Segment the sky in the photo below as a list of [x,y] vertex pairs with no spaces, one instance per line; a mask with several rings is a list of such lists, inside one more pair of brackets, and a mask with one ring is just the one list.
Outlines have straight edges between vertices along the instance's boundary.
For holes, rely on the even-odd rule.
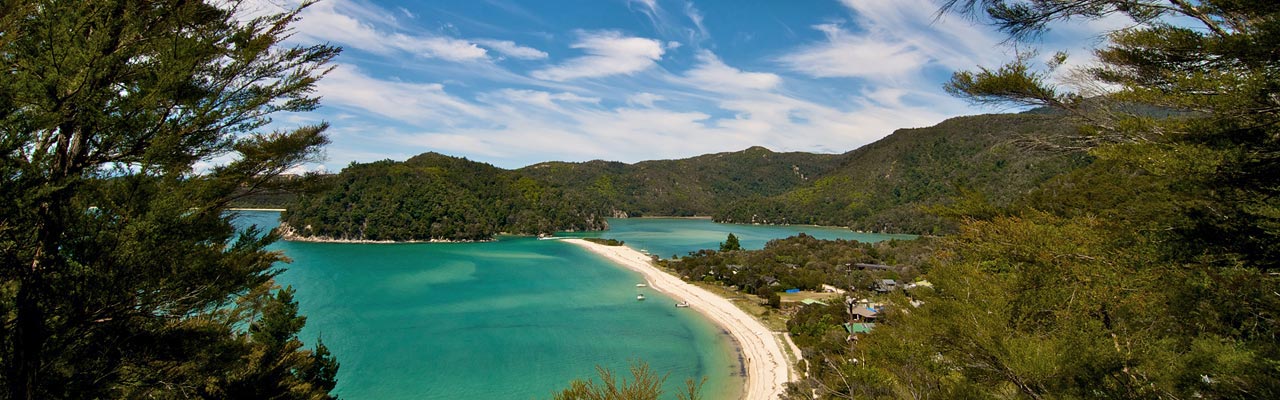
[[[316,85],[322,107],[310,113],[277,115],[273,125],[283,128],[328,121],[330,141],[325,161],[303,168],[336,171],[354,161],[401,160],[430,150],[512,169],[545,161],[584,161],[598,159],[627,162],[679,158],[763,146],[776,151],[843,153],[879,139],[898,129],[930,126],[954,116],[1010,111],[979,108],[947,95],[941,88],[954,71],[999,65],[1013,58],[1016,50],[995,30],[957,15],[936,18],[936,0],[467,0],[411,1],[323,0],[304,11],[288,44],[330,43],[344,48],[332,71]],[[1116,24],[1098,21],[1067,25],[1041,38],[1039,45],[1071,54],[1070,62],[1087,63],[1102,33]],[[258,0],[250,5],[267,11],[295,6],[294,0]]]

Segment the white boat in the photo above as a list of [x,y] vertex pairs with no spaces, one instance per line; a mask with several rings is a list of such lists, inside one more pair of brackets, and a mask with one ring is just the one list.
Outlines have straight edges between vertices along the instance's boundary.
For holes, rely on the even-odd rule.
[[685,308],[690,307],[690,304],[686,301],[682,301],[684,302],[677,303],[676,302],[675,307],[680,308]]
[[646,287],[647,287],[647,284],[643,283],[639,283],[634,286],[641,288]]
[[637,296],[637,300],[640,301],[641,301],[645,300],[645,296],[642,294],[638,294]]

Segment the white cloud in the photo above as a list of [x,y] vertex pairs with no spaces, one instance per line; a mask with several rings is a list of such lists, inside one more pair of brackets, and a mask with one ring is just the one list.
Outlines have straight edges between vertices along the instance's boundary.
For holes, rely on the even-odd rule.
[[702,39],[710,38],[709,32],[704,24],[704,17],[691,1],[685,4],[685,14],[695,26],[697,38]]
[[419,83],[390,81],[370,77],[354,65],[342,64],[336,68],[317,84],[317,93],[322,96],[325,105],[357,110],[402,122],[422,124],[426,123],[450,125],[460,125],[471,120],[487,118],[487,112],[482,108],[447,93],[440,83]]
[[527,60],[547,59],[548,55],[547,53],[531,47],[521,46],[512,41],[502,40],[483,39],[475,41],[481,45],[487,47],[509,57]]
[[652,108],[654,106],[654,102],[665,100],[665,96],[647,92],[642,92],[631,95],[627,97],[627,104]]
[[640,4],[649,10],[657,10],[658,6],[656,0],[629,0],[630,3]]
[[729,89],[767,90],[777,87],[781,82],[781,78],[777,74],[758,72],[745,72],[739,69],[726,65],[714,54],[709,51],[702,51],[696,56],[700,63],[686,73],[686,77],[693,81],[702,89],[712,91],[721,91]]
[[852,13],[854,29],[831,23],[813,26],[826,34],[826,41],[805,46],[780,58],[781,63],[794,70],[813,77],[829,78],[834,77],[905,80],[931,64],[954,70],[967,69],[980,65],[998,64],[1007,58],[1002,36],[955,16],[936,18],[937,4],[931,0],[840,0]]
[[389,37],[391,45],[406,52],[429,58],[438,58],[450,61],[471,61],[488,59],[486,50],[468,41],[444,37],[419,37],[400,34],[394,34]]
[[582,49],[587,55],[576,58],[555,66],[533,72],[532,76],[539,79],[555,81],[564,81],[581,78],[595,78],[613,75],[627,75],[636,73],[652,67],[664,54],[662,43],[656,40],[637,37],[627,37],[613,31],[581,33],[578,41],[571,48]]
[[330,42],[384,56],[395,56],[406,53],[418,57],[439,59],[455,62],[481,61],[489,59],[486,50],[467,40],[444,36],[404,32],[398,29],[397,14],[363,3],[336,1],[315,3],[303,12],[301,20],[295,23],[296,34],[293,40],[310,43]]
[[824,78],[836,77],[881,78],[895,78],[919,71],[930,60],[928,56],[917,48],[906,43],[853,34],[834,24],[824,24],[813,27],[827,34],[827,42],[807,46],[781,58],[781,62],[792,69],[810,76]]
[[937,19],[938,4],[933,0],[841,0],[843,5],[855,13],[856,23],[877,40],[898,43],[911,47],[946,67],[954,69],[970,68],[977,64],[995,63],[1005,59],[1004,37],[990,29],[976,25],[969,20],[953,15],[946,15]]
[[536,90],[508,89],[502,89],[492,94],[489,98],[490,100],[497,99],[507,103],[518,103],[536,106],[551,110],[562,110],[561,104],[576,103],[580,103],[595,104],[600,102],[601,98],[591,97],[586,97],[567,92],[553,93]]

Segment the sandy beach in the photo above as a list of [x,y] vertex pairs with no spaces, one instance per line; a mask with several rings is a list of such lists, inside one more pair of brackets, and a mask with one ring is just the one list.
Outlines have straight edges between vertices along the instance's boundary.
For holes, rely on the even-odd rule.
[[794,373],[792,364],[788,362],[779,337],[757,320],[735,306],[728,300],[684,281],[659,269],[652,264],[649,256],[625,246],[607,246],[578,239],[566,239],[564,241],[582,246],[643,275],[649,286],[680,301],[687,301],[693,309],[703,314],[730,333],[739,345],[747,373],[743,399],[760,400],[775,399],[784,392],[786,383]]

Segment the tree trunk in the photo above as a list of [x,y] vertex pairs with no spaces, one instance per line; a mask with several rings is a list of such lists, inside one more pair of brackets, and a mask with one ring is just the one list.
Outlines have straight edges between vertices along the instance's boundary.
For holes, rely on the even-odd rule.
[[37,209],[36,246],[29,269],[19,271],[19,285],[15,301],[15,314],[10,369],[6,371],[10,400],[27,400],[39,398],[41,391],[41,374],[45,344],[48,337],[46,322],[47,317],[41,301],[47,294],[45,272],[59,263],[58,251],[60,238],[65,230],[62,215],[63,206],[68,199],[65,190],[55,190]]

